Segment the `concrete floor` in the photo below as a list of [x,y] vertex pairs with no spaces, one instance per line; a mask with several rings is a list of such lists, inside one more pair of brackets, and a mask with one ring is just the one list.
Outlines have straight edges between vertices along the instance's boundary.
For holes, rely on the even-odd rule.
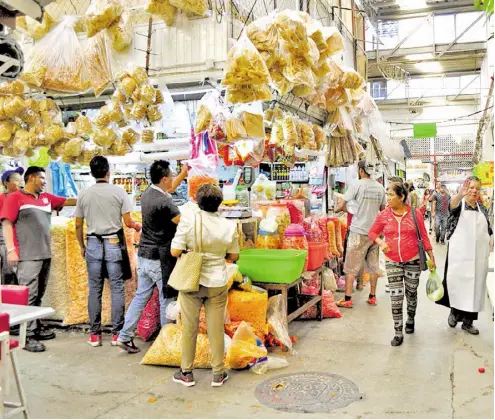
[[[80,333],[59,333],[57,339],[47,343],[48,352],[40,354],[30,354],[24,351],[19,352],[19,359],[32,417],[41,418],[408,418],[494,418],[494,379],[493,340],[494,336],[491,307],[481,314],[477,324],[481,336],[471,336],[458,327],[452,330],[447,324],[448,310],[429,301],[424,292],[426,278],[421,281],[415,334],[407,337],[400,348],[390,347],[390,341],[393,337],[393,324],[383,280],[379,283],[378,306],[373,308],[365,304],[367,290],[355,295],[355,308],[345,311],[343,319],[291,323],[290,332],[298,337],[297,354],[289,357],[290,367],[261,376],[248,372],[233,372],[229,381],[223,388],[210,388],[210,371],[196,371],[197,386],[185,388],[170,381],[175,369],[138,365],[144,354],[128,355],[110,346],[108,335],[102,348],[91,348],[85,342],[86,336]],[[345,408],[322,414],[293,414],[274,410],[261,405],[254,396],[255,386],[269,377],[283,373],[315,371],[339,374],[355,382],[365,398]],[[445,248],[436,251],[441,267],[445,258]],[[487,369],[483,375],[477,371],[480,367]]]

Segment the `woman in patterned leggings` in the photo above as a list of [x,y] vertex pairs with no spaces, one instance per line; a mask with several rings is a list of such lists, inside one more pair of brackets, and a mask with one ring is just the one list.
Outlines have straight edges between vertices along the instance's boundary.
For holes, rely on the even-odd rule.
[[[415,319],[417,304],[417,291],[421,273],[419,263],[419,243],[412,211],[416,211],[416,218],[424,247],[431,260],[431,268],[435,268],[435,261],[430,241],[420,211],[406,204],[408,192],[403,183],[395,182],[390,184],[387,190],[387,208],[378,215],[369,232],[370,241],[377,243],[385,254],[387,260],[386,267],[390,290],[392,313],[394,323],[395,335],[391,343],[392,346],[400,346],[403,342],[403,303],[405,294],[407,301],[407,313],[408,317],[405,328],[407,335],[415,332]],[[385,239],[380,238],[383,234]]]

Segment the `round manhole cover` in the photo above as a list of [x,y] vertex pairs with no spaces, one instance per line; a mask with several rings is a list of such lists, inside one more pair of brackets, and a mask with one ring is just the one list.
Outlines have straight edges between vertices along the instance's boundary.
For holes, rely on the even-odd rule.
[[257,386],[255,393],[258,400],[263,404],[272,408],[283,411],[305,413],[324,413],[332,411],[336,409],[345,407],[355,401],[362,399],[363,395],[359,391],[357,385],[348,379],[339,375],[314,372],[306,372],[304,373],[290,374],[280,375],[263,382]]

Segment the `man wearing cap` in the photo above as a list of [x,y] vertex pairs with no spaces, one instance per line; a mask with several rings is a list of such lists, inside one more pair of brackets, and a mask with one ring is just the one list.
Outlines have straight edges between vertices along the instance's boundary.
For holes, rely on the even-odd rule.
[[343,198],[336,207],[337,212],[346,210],[346,204],[353,199],[357,204],[357,209],[353,215],[348,237],[346,255],[344,263],[344,270],[346,283],[345,290],[345,296],[336,304],[341,307],[352,308],[352,292],[354,282],[365,264],[366,271],[370,276],[370,293],[367,301],[371,306],[376,306],[376,285],[380,273],[379,264],[379,247],[368,239],[368,233],[376,217],[386,206],[386,198],[385,191],[382,185],[370,177],[375,167],[365,161],[359,161],[358,166],[359,181],[349,187]]
[[[75,199],[68,199],[43,192],[46,185],[45,169],[33,165],[27,169],[24,177],[25,185],[24,189],[8,194],[1,210],[0,217],[2,221],[3,235],[7,251],[7,262],[12,267],[17,267],[18,284],[29,287],[29,306],[40,306],[46,289],[51,263],[50,227],[52,210],[59,209],[65,206],[73,206],[77,203]],[[28,323],[25,350],[32,352],[40,352],[45,351],[45,346],[38,340],[47,340],[55,338],[55,333],[47,330],[42,330],[39,321],[32,321]]]
[[[24,169],[20,167],[14,169],[5,171],[2,175],[1,180],[5,190],[4,194],[0,194],[0,213],[8,193],[9,194],[18,191],[24,184],[22,177],[24,173]],[[17,277],[15,271],[7,262],[7,249],[3,237],[2,229],[0,223],[0,264],[2,284],[18,284]]]

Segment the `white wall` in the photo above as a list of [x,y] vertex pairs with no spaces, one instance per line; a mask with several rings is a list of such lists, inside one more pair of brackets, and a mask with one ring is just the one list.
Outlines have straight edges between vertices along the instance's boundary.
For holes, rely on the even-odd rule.
[[[485,108],[487,98],[491,82],[491,79],[494,75],[494,68],[495,46],[494,39],[492,38],[487,42],[487,53],[481,67],[481,95],[480,110]],[[483,141],[483,147],[482,160],[490,161],[494,161],[494,148],[493,146],[494,142],[493,125],[490,124],[487,128]],[[494,19],[493,14],[490,20],[490,28],[489,30],[492,37],[493,35]],[[488,112],[491,112],[493,122],[493,116],[494,110],[492,109]],[[493,99],[492,104],[493,106]]]

